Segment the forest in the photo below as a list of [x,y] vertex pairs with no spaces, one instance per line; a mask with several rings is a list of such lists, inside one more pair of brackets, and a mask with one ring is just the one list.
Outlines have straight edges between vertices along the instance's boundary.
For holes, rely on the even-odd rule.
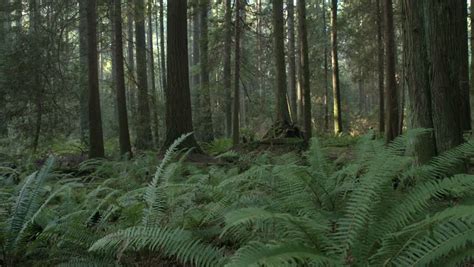
[[471,99],[474,94],[474,0],[46,0],[0,0],[0,266],[173,266],[177,267],[318,266],[474,266],[474,143]]

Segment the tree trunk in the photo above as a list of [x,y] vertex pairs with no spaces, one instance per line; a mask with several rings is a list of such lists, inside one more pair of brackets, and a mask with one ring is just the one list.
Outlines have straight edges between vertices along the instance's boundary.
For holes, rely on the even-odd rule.
[[134,0],[127,0],[128,9],[127,12],[127,39],[128,37],[127,46],[128,53],[127,51],[128,77],[128,81],[129,109],[131,112],[132,124],[132,128],[136,135],[137,130],[136,127],[137,127],[136,92],[136,79],[135,64],[134,41]]
[[312,135],[312,129],[311,96],[310,77],[309,64],[309,58],[308,54],[309,52],[307,32],[306,17],[306,0],[298,0],[297,4],[299,21],[298,28],[298,35],[300,39],[300,43],[301,45],[299,53],[299,57],[301,58],[302,82],[303,93],[304,115],[304,124],[305,138],[308,140]]
[[291,117],[293,121],[297,121],[298,116],[297,115],[297,108],[296,75],[296,69],[295,32],[294,2],[294,0],[287,0],[287,10],[288,18],[287,22],[288,32],[288,78],[288,87],[290,107],[290,111]]
[[200,66],[200,62],[201,58],[200,53],[200,36],[201,32],[200,27],[201,27],[200,20],[200,5],[199,0],[193,0],[192,29],[192,70],[191,74],[192,84],[191,93],[192,97],[193,115],[194,121],[196,124],[197,137],[199,138],[200,127],[199,126],[200,117],[202,110],[201,111],[200,90],[201,85]]
[[167,79],[166,74],[167,76],[166,63],[166,52],[165,47],[164,26],[164,5],[163,0],[159,0],[159,6],[160,4],[159,11],[160,31],[160,49],[161,63],[162,81],[163,87],[166,91],[167,85]]
[[145,26],[145,9],[144,0],[135,0],[135,18],[136,52],[137,75],[138,93],[137,132],[137,136],[136,145],[138,149],[149,149],[153,147],[152,135],[151,130],[151,125],[148,90],[147,66]]
[[151,89],[152,93],[151,98],[152,108],[151,106],[152,114],[152,121],[153,119],[152,128],[153,142],[157,148],[159,145],[159,129],[157,97],[157,92],[155,74],[155,62],[153,40],[153,22],[152,18],[153,10],[152,0],[148,0],[148,5],[147,3],[148,11],[148,41],[149,63],[150,77]]
[[96,0],[87,0],[87,22],[88,44],[88,77],[89,99],[89,158],[104,157],[104,151],[103,136],[99,89],[98,70],[97,32],[97,21]]
[[464,131],[471,131],[471,114],[469,84],[469,55],[468,40],[467,17],[468,16],[467,9],[467,1],[460,1],[456,6],[457,7],[456,11],[457,13],[456,17],[457,27],[457,33],[458,41],[456,42],[458,46],[457,50],[459,54],[458,58],[459,58],[458,66],[459,70],[458,72],[459,78],[461,96],[460,103],[461,113],[460,111],[461,121],[461,126]]
[[283,0],[273,0],[273,30],[274,54],[276,77],[276,124],[279,125],[286,126],[290,125],[291,121],[288,108],[287,96],[286,81],[285,53],[284,44],[284,29],[283,6]]
[[225,96],[225,105],[226,127],[226,136],[230,138],[232,135],[232,94],[231,61],[232,39],[232,11],[231,0],[225,0],[225,14],[224,29],[225,33],[224,48],[224,73],[223,73]]
[[239,144],[240,140],[240,118],[239,114],[240,104],[240,60],[241,60],[240,56],[241,50],[240,51],[241,40],[240,36],[241,32],[241,0],[235,0],[235,54],[234,87],[233,112],[232,134],[233,144],[235,145]]
[[431,95],[432,117],[435,135],[437,153],[441,153],[453,148],[463,142],[462,133],[462,126],[460,120],[460,86],[457,73],[459,69],[459,52],[456,50],[459,49],[457,33],[457,17],[452,15],[456,13],[456,6],[461,1],[440,1],[424,0],[424,13],[426,17],[426,40],[428,55],[428,59],[431,64],[430,73]]
[[342,114],[341,99],[340,88],[339,71],[338,52],[337,29],[337,12],[338,0],[332,0],[331,13],[331,21],[332,29],[331,33],[332,49],[332,67],[333,71],[332,75],[333,91],[333,107],[334,129],[334,133],[339,134],[343,132],[342,123]]
[[88,73],[87,66],[88,68],[87,55],[88,51],[87,28],[87,0],[80,0],[79,3],[79,56],[80,72],[79,76],[80,102],[80,138],[82,144],[88,144],[88,130],[89,126],[88,115],[88,86],[87,77]]
[[[470,0],[470,6],[471,34],[470,51],[471,49],[471,62],[470,69],[471,73],[470,88],[470,100],[472,103],[472,96],[474,96],[474,22],[474,0]],[[472,118],[473,114],[472,113],[473,109],[471,107],[471,129],[472,127]]]
[[[162,151],[164,151],[178,138],[184,134],[193,132],[193,128],[191,108],[191,100],[189,82],[188,46],[187,35],[187,0],[174,0],[168,2],[167,23],[167,31],[168,35],[167,48],[167,76],[168,88],[165,93],[166,95],[166,137]],[[189,148],[195,147],[198,153],[201,151],[195,139],[194,134],[185,140],[180,146]]]
[[323,106],[324,112],[324,129],[327,133],[329,130],[329,122],[330,118],[329,111],[329,81],[328,76],[329,72],[328,63],[328,40],[327,38],[328,34],[327,30],[326,9],[326,0],[323,0],[322,16],[323,20],[323,28],[324,50],[324,94],[323,101],[324,108]]
[[378,116],[379,124],[379,133],[383,133],[385,130],[385,113],[384,80],[384,57],[383,34],[383,21],[382,14],[381,9],[382,11],[383,5],[382,0],[376,0],[377,24],[377,48],[378,63],[377,61],[378,67],[378,84],[379,106],[378,110],[379,112],[379,118]]
[[200,82],[200,98],[202,110],[200,115],[201,119],[199,123],[201,139],[205,142],[211,142],[214,138],[212,118],[211,98],[210,94],[209,59],[209,41],[208,30],[209,32],[208,24],[209,4],[209,0],[200,0],[200,38],[201,36],[200,45]]
[[393,19],[393,11],[392,0],[385,0],[384,9],[383,7],[384,12],[385,40],[385,79],[386,87],[385,91],[386,105],[386,118],[385,137],[387,143],[392,141],[400,134],[399,123],[399,106],[398,95],[395,72],[396,58],[396,52]]
[[115,79],[114,83],[115,87],[118,114],[119,136],[120,155],[126,155],[131,158],[132,154],[128,121],[126,97],[125,80],[123,54],[122,25],[122,17],[121,0],[111,0],[112,4],[112,25],[113,39],[112,48],[115,66],[113,68],[115,72],[113,75]]

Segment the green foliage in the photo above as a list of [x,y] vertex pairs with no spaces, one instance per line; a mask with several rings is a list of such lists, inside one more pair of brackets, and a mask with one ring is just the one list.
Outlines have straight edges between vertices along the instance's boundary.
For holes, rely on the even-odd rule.
[[[388,146],[370,136],[361,138],[358,143],[354,160],[340,168],[326,156],[319,140],[311,139],[310,148],[302,157],[293,153],[277,156],[264,153],[258,156],[241,155],[241,159],[252,164],[232,164],[203,167],[184,161],[190,151],[178,151],[179,144],[188,136],[181,137],[168,150],[160,162],[154,154],[146,154],[132,161],[90,160],[82,163],[75,174],[51,175],[52,161],[48,162],[40,171],[23,179],[20,190],[13,190],[12,185],[1,188],[0,200],[11,205],[0,205],[1,241],[5,265],[26,265],[30,264],[72,266],[152,265],[157,262],[198,266],[412,266],[457,266],[471,262],[474,237],[473,176],[454,172],[466,158],[474,157],[474,142],[466,143],[434,159],[425,166],[413,165],[413,158],[406,154],[409,140],[424,131],[417,130],[399,138]],[[2,181],[15,171],[5,169]]]

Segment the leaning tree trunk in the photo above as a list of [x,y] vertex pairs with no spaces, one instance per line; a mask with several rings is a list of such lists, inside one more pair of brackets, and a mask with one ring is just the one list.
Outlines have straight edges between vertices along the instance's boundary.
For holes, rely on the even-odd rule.
[[[189,81],[188,45],[187,34],[187,0],[174,0],[168,2],[167,25],[168,38],[167,45],[167,76],[168,88],[165,93],[166,95],[166,136],[162,151],[164,151],[178,138],[184,134],[193,132],[193,128],[191,108],[191,101]],[[201,151],[195,139],[194,134],[185,140],[180,146],[190,148],[195,146],[197,153]]]
[[284,29],[283,6],[283,0],[273,0],[273,23],[274,33],[273,33],[275,69],[276,73],[276,125],[280,125],[284,127],[290,125],[291,121],[289,112],[288,107],[287,97],[286,78],[285,55],[284,42]]
[[338,52],[337,29],[337,12],[338,0],[332,0],[331,13],[331,21],[332,29],[331,33],[332,49],[332,64],[333,72],[332,76],[333,92],[333,109],[334,129],[334,133],[338,134],[342,133],[343,129],[342,124],[342,116],[341,97],[340,88],[339,71]]
[[136,47],[137,82],[138,86],[138,107],[137,118],[138,116],[137,126],[136,147],[139,149],[149,149],[153,147],[153,143],[151,129],[151,123],[148,90],[147,64],[146,55],[147,51],[146,47],[145,24],[145,5],[144,0],[135,0],[135,25]]
[[233,111],[232,128],[232,134],[233,144],[235,145],[239,144],[240,140],[240,78],[240,55],[241,51],[240,48],[241,42],[240,38],[241,30],[241,0],[236,0],[235,9],[235,54],[234,87]]
[[297,4],[298,14],[298,35],[300,39],[301,48],[300,46],[299,56],[301,59],[302,83],[303,92],[304,114],[304,124],[305,138],[307,139],[311,138],[312,134],[312,127],[311,104],[311,95],[310,80],[309,61],[309,57],[308,55],[309,51],[307,34],[306,17],[306,0],[298,0]]
[[104,149],[102,123],[99,90],[98,67],[97,35],[97,21],[96,0],[87,0],[87,21],[88,43],[88,77],[89,99],[89,157],[91,158],[104,157]]
[[126,155],[131,158],[132,154],[128,121],[126,98],[125,79],[124,63],[123,58],[122,17],[121,0],[112,0],[112,25],[113,39],[112,48],[114,60],[113,63],[115,64],[114,68],[115,74],[113,75],[115,79],[114,83],[115,87],[118,116],[119,134],[119,143],[121,155]]
[[385,138],[387,143],[392,141],[400,134],[399,123],[399,105],[397,88],[395,67],[396,63],[396,52],[393,19],[393,9],[392,0],[385,0],[384,7],[384,20],[385,32],[384,36],[385,38],[384,42],[385,54],[385,79],[386,87],[385,91],[386,101],[386,113]]

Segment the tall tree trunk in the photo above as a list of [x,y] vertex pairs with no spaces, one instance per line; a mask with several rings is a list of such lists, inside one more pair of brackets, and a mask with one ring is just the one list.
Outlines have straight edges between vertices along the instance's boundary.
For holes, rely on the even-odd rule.
[[201,36],[200,45],[200,81],[201,79],[200,88],[200,98],[202,110],[200,115],[201,119],[199,125],[201,127],[200,134],[203,142],[211,142],[214,138],[212,117],[211,98],[210,94],[209,59],[209,38],[208,33],[209,29],[208,25],[209,7],[209,0],[200,0],[200,31],[201,29],[200,38]]
[[284,43],[284,29],[283,6],[283,0],[273,0],[273,27],[274,57],[276,76],[276,124],[279,125],[286,126],[290,125],[291,121],[288,108],[287,96],[286,79],[285,54]]
[[[166,136],[162,152],[166,149],[178,138],[184,134],[193,132],[193,128],[191,108],[191,100],[189,82],[188,46],[187,35],[187,0],[174,0],[168,2],[167,23],[167,31],[168,35],[167,48],[167,77],[168,87],[166,91]],[[195,147],[198,152],[200,152],[199,147],[193,135],[185,140],[181,145],[183,147]]]
[[427,38],[426,43],[427,44],[428,58],[431,64],[430,73],[432,117],[435,135],[437,153],[441,153],[453,148],[463,142],[462,133],[462,126],[460,120],[460,86],[457,74],[459,67],[458,37],[456,36],[458,24],[456,15],[456,5],[460,4],[460,1],[440,1],[424,0],[424,12],[426,21],[425,25]]
[[113,68],[115,72],[113,76],[115,79],[114,83],[115,87],[118,117],[119,133],[119,143],[121,155],[126,155],[131,158],[132,154],[128,121],[126,97],[124,65],[122,31],[122,15],[121,0],[111,0],[112,4],[112,26],[113,38],[112,49],[115,66]]
[[324,94],[323,101],[324,108],[323,106],[324,112],[324,129],[326,132],[329,131],[329,123],[330,119],[329,110],[329,81],[328,76],[329,72],[328,63],[328,40],[327,35],[328,37],[326,13],[327,12],[326,7],[326,0],[323,0],[322,16],[323,20],[323,28],[324,50]]
[[104,148],[102,124],[99,89],[98,70],[97,32],[97,21],[96,0],[87,0],[87,22],[88,44],[88,77],[89,99],[89,157],[91,158],[104,157]]
[[87,68],[88,66],[87,55],[88,51],[87,28],[87,0],[79,0],[79,56],[80,72],[79,76],[80,102],[80,111],[79,115],[80,119],[80,139],[83,144],[88,144],[88,130],[89,126],[88,115],[88,84],[87,79],[88,72]]
[[341,99],[340,88],[339,71],[338,52],[337,29],[337,12],[338,0],[332,0],[331,11],[331,21],[332,29],[331,33],[332,49],[332,67],[333,71],[332,75],[333,93],[333,107],[334,129],[334,133],[337,134],[341,133],[343,131],[342,122],[342,114]]
[[461,96],[460,103],[461,113],[460,111],[462,129],[465,131],[471,131],[471,114],[469,84],[469,56],[468,39],[467,18],[468,14],[467,9],[467,1],[460,1],[456,6],[457,7],[456,11],[457,32],[458,41],[456,42],[458,46],[457,50],[459,54],[458,58],[459,60],[458,65],[459,71],[458,71],[460,87]]
[[[192,98],[193,112],[193,116],[195,124],[199,124],[201,112],[200,89],[201,85],[200,66],[200,62],[201,58],[200,53],[200,36],[201,32],[200,27],[201,27],[200,18],[200,5],[199,0],[193,0],[192,29],[192,70],[191,77],[192,81],[191,85],[192,85],[191,92]],[[196,125],[196,129],[198,133],[197,135],[198,139],[200,130],[199,125]]]
[[297,121],[298,116],[297,113],[297,105],[296,68],[295,31],[294,3],[294,0],[287,0],[287,8],[288,20],[287,19],[288,34],[288,87],[291,117],[293,121]]
[[384,6],[383,11],[384,9],[385,43],[385,79],[386,87],[385,91],[386,95],[386,118],[385,137],[387,143],[392,141],[400,134],[399,123],[399,106],[398,95],[396,80],[396,73],[395,69],[396,61],[396,52],[394,31],[393,18],[393,9],[392,0],[385,0]]
[[235,54],[234,87],[233,112],[232,134],[233,144],[235,145],[239,144],[240,140],[240,111],[239,113],[240,105],[240,63],[241,57],[240,58],[241,49],[240,51],[241,40],[240,36],[241,32],[241,0],[235,0],[235,35]]
[[147,17],[148,15],[148,41],[149,63],[151,90],[152,91],[151,98],[152,108],[151,106],[152,114],[152,121],[153,119],[152,128],[153,142],[157,148],[159,144],[159,129],[157,97],[157,92],[155,74],[155,59],[154,55],[153,34],[153,22],[152,18],[153,8],[153,0],[148,0],[147,6],[148,12]]
[[226,136],[230,138],[232,135],[232,94],[231,61],[232,39],[232,11],[231,0],[225,0],[225,15],[224,28],[225,32],[224,49],[224,65],[223,74],[225,94],[225,105],[226,127]]
[[136,127],[137,127],[136,92],[136,80],[135,63],[134,40],[134,0],[127,0],[128,9],[127,12],[127,39],[128,37],[127,46],[127,53],[128,75],[128,79],[129,109],[131,112],[132,124],[132,128],[136,135],[137,130]]
[[[470,0],[470,15],[471,35],[470,40],[471,40],[470,44],[471,56],[471,61],[470,70],[471,74],[470,87],[470,102],[474,101],[471,99],[474,95],[474,0]],[[471,121],[473,116],[472,112],[474,109],[471,108]],[[471,122],[471,129],[472,127],[472,120]]]
[[385,130],[385,115],[384,78],[384,57],[383,34],[383,22],[382,11],[383,5],[382,0],[376,0],[377,24],[377,52],[378,60],[377,58],[378,70],[378,84],[379,106],[378,110],[379,112],[379,133],[383,133]]
[[309,58],[308,54],[309,52],[307,32],[306,19],[306,0],[298,0],[297,4],[298,12],[298,35],[300,39],[300,43],[301,45],[299,53],[299,57],[301,58],[301,67],[303,79],[302,80],[303,95],[304,109],[304,124],[305,138],[307,139],[311,138],[312,134],[312,128],[311,95],[310,79],[309,62]]
[[167,85],[167,79],[166,74],[167,76],[166,63],[166,55],[165,44],[164,23],[164,5],[163,0],[158,0],[159,2],[159,11],[160,31],[160,47],[161,65],[162,79],[163,87],[166,91]]
[[137,136],[136,145],[138,149],[149,149],[153,147],[152,135],[151,130],[151,125],[148,90],[147,66],[145,26],[145,5],[144,0],[135,0],[135,24],[136,46],[137,81],[138,85],[138,111],[137,115],[138,119],[137,124]]

